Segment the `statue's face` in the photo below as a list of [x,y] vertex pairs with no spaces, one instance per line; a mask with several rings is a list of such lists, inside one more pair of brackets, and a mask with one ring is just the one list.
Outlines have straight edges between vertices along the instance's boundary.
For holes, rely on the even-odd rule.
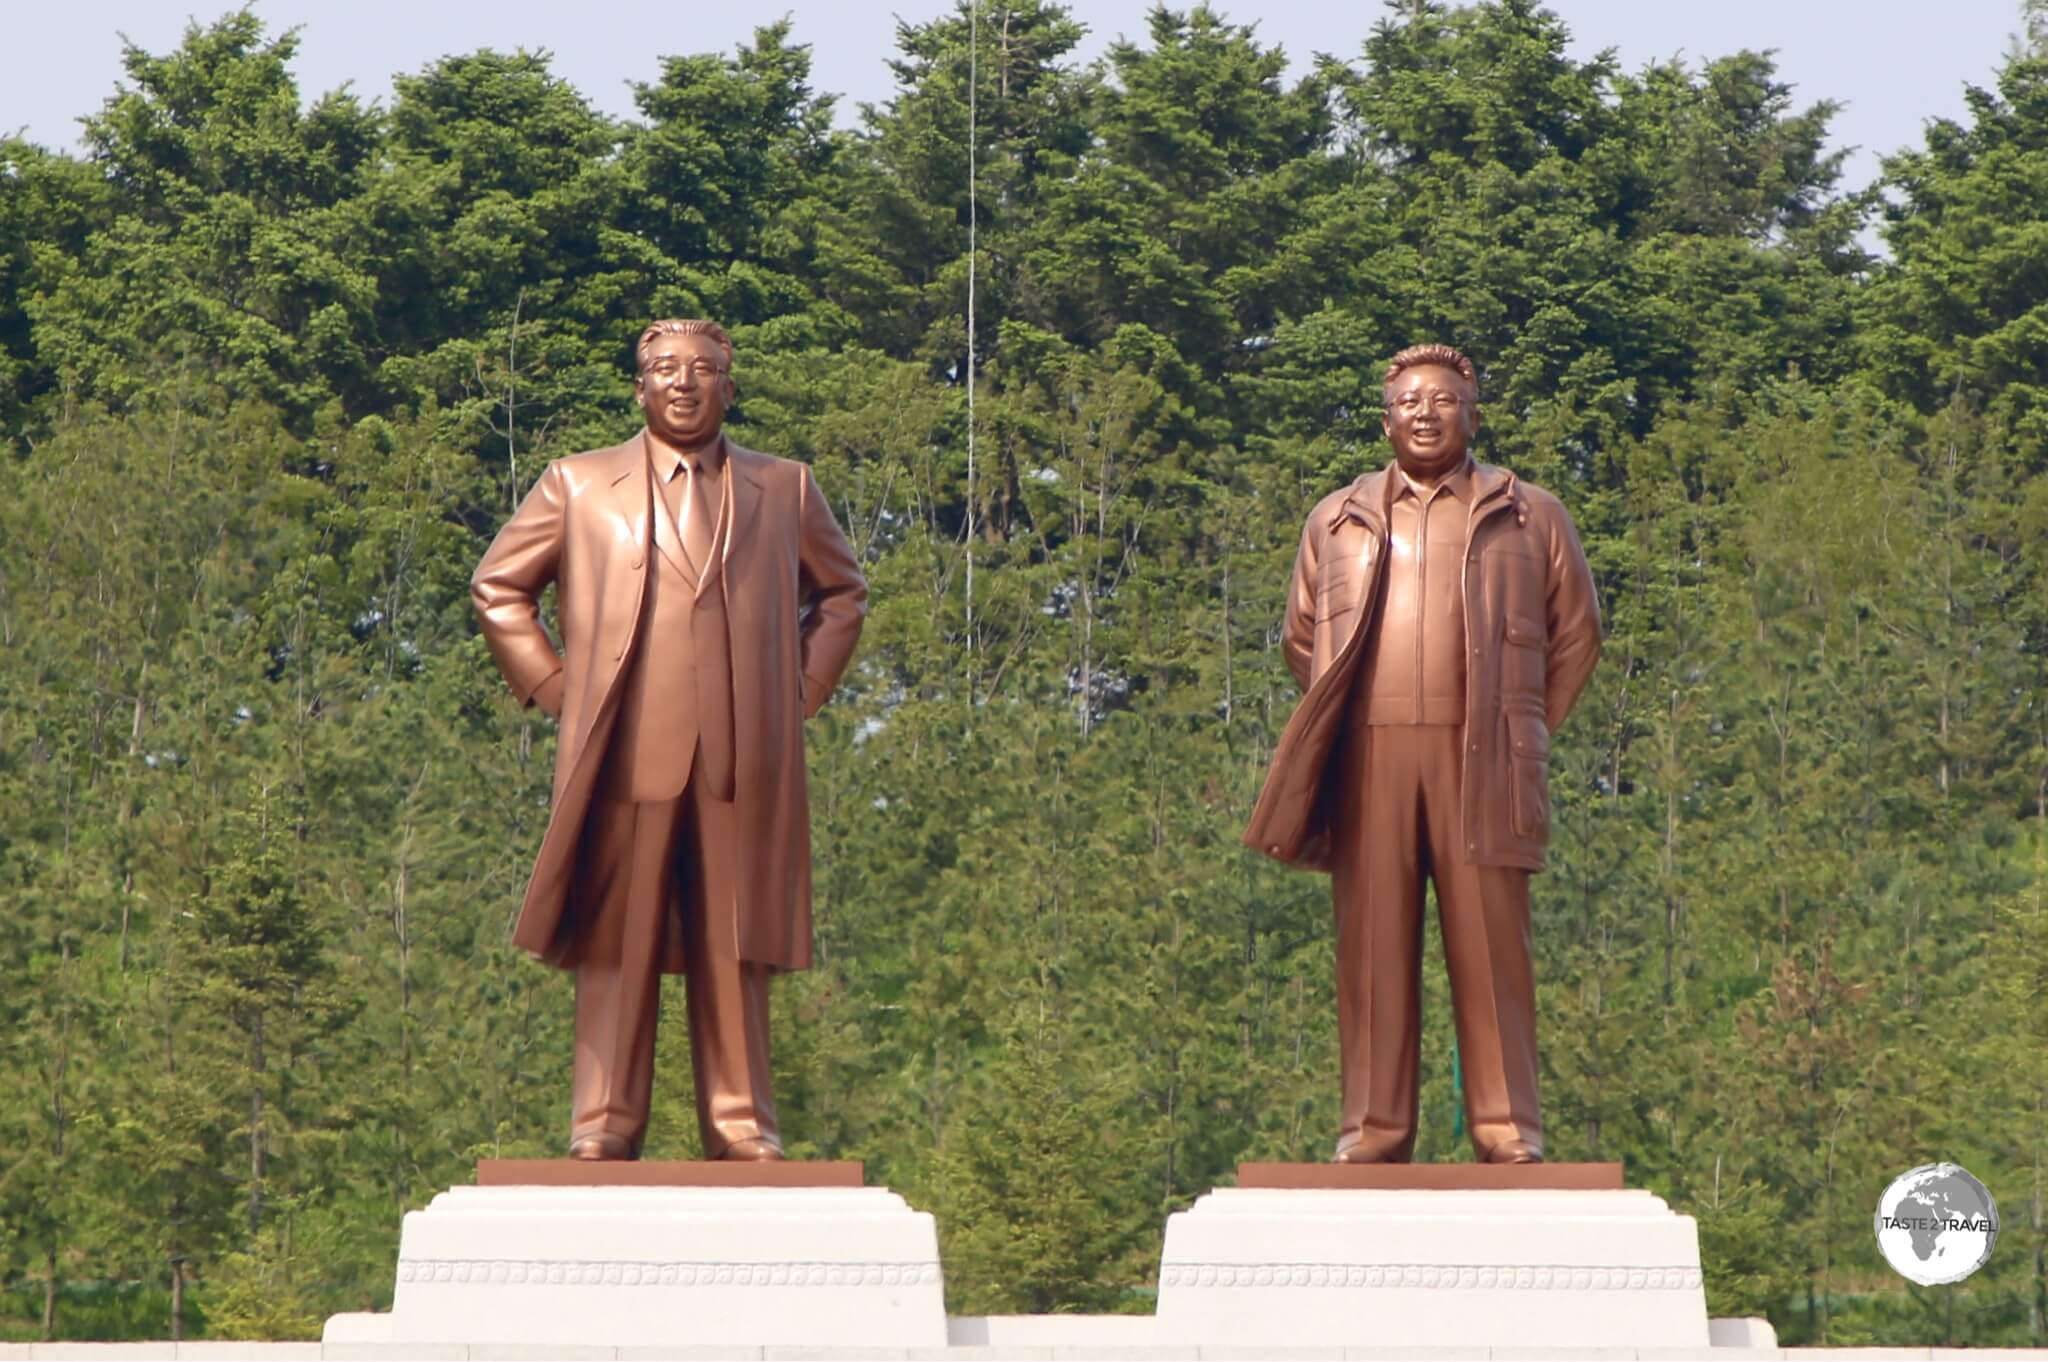
[[716,437],[735,393],[723,347],[710,336],[663,334],[656,337],[642,357],[642,369],[636,381],[636,394],[650,430],[672,444],[693,449]]
[[1402,370],[1386,388],[1387,407],[1382,421],[1400,467],[1412,476],[1433,477],[1454,471],[1467,458],[1478,423],[1476,392],[1459,371],[1440,365],[1419,365]]

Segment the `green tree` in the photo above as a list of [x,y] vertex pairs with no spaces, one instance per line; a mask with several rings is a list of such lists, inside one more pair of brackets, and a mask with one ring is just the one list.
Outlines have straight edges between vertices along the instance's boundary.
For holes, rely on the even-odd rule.
[[1007,1031],[983,1080],[957,1108],[936,1156],[934,1193],[941,1209],[950,1308],[960,1313],[1043,1313],[1059,1310],[1111,1310],[1120,1304],[1127,1282],[1117,1278],[1132,1236],[1116,1214],[1116,1188],[1126,1177],[1118,1153],[1121,1103],[1111,1074],[1084,1078],[1073,1072],[1073,1054],[1060,1044],[1058,1023],[1042,1015],[1023,1016]]
[[78,254],[35,272],[36,345],[62,386],[124,405],[156,385],[162,371],[197,364],[232,394],[271,402],[301,421],[335,395],[360,399],[371,376],[362,334],[375,305],[375,278],[344,206],[379,150],[378,116],[345,92],[324,97],[305,110],[287,67],[299,41],[293,32],[265,42],[261,21],[243,10],[206,27],[191,24],[178,51],[161,58],[129,45],[123,59],[132,84],[84,122],[93,163],[113,191],[112,220],[87,236]]
[[2011,433],[2014,453],[2028,472],[2038,472],[2048,428],[2041,375],[2048,370],[2048,339],[2042,332],[2044,249],[2039,230],[2041,178],[2048,160],[2048,53],[2024,46],[2001,68],[1995,90],[1973,87],[1966,91],[1970,121],[1930,120],[1924,147],[1901,152],[1885,161],[1885,184],[1898,198],[1885,207],[1884,234],[1894,259],[1869,288],[1859,346],[1874,378],[1887,392],[1927,414],[1959,395]]

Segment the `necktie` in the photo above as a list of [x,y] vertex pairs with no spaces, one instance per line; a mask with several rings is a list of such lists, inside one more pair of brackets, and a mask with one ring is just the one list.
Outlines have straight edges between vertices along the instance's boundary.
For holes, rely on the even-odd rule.
[[701,576],[708,571],[715,533],[716,508],[711,505],[712,498],[703,484],[704,473],[700,463],[688,462],[682,530],[684,551]]

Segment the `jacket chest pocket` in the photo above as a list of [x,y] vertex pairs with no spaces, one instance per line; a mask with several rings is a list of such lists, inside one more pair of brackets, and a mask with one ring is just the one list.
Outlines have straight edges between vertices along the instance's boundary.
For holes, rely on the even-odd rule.
[[1509,772],[1511,827],[1517,837],[1547,838],[1548,824],[1547,762],[1549,751],[1549,731],[1541,714],[1510,710],[1505,714]]

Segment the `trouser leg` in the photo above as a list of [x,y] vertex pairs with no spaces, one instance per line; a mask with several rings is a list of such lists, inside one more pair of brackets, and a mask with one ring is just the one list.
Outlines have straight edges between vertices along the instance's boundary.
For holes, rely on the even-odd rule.
[[1424,766],[1424,811],[1432,873],[1437,892],[1471,1140],[1482,1159],[1496,1146],[1511,1140],[1525,1141],[1540,1155],[1542,1145],[1533,969],[1530,935],[1529,872],[1516,868],[1471,865],[1462,818],[1461,728],[1437,728]]
[[667,911],[678,807],[674,801],[641,803],[595,802],[585,826],[578,877],[584,903],[594,908],[576,963],[575,1046],[571,1140],[607,1133],[623,1137],[636,1155],[645,1135],[650,1099],[658,999],[660,943]]
[[1416,1134],[1420,1030],[1419,980],[1423,885],[1418,819],[1419,796],[1410,729],[1396,727],[1358,727],[1347,735],[1337,813],[1340,835],[1333,847],[1332,886],[1336,923],[1337,993],[1343,1104],[1337,1151],[1355,1159],[1406,1161],[1411,1157]]
[[693,778],[686,800],[683,868],[685,982],[698,1117],[705,1156],[717,1158],[732,1144],[752,1138],[781,1143],[771,1088],[768,967],[740,960],[737,937],[739,886],[733,852],[741,844],[734,804],[700,793]]

